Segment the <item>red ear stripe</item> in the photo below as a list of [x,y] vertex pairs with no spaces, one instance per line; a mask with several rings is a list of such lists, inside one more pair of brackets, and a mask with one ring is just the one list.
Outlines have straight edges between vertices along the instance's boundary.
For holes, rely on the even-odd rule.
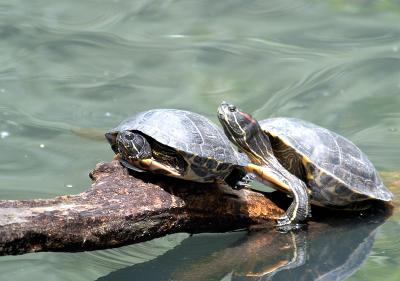
[[243,112],[239,112],[239,114],[240,114],[247,120],[253,123],[256,123],[256,120],[252,118],[252,116],[247,113]]

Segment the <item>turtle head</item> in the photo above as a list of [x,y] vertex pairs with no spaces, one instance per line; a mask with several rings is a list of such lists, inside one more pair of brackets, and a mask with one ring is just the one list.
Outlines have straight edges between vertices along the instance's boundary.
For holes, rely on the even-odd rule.
[[152,151],[150,145],[146,139],[146,138],[139,134],[134,132],[128,131],[121,131],[117,134],[115,142],[116,150],[115,152],[120,154],[121,158],[129,162],[131,160],[137,160],[150,158],[152,155]]
[[263,162],[262,159],[266,159],[268,155],[272,152],[270,141],[263,131],[257,120],[255,119],[249,114],[241,110],[234,105],[222,102],[218,109],[218,118],[227,136],[233,143],[237,145],[240,150],[244,152],[254,161],[259,163]]
[[257,133],[262,133],[262,129],[256,120],[249,114],[241,110],[234,105],[226,102],[222,102],[218,109],[218,118],[227,136],[231,141],[237,145],[242,148],[246,146],[248,140],[254,137]]

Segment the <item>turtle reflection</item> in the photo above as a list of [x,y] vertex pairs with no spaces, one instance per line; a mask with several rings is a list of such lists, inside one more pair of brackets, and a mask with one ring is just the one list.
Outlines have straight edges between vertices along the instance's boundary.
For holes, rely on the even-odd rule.
[[[233,275],[232,280],[319,280],[345,280],[358,270],[368,257],[374,243],[377,225],[358,225],[352,228],[350,223],[346,229],[341,228],[337,229],[332,229],[327,232],[315,230],[316,234],[310,233],[313,237],[305,238],[288,245],[293,254],[290,260],[283,255],[284,251],[278,249],[276,258],[281,263],[269,264],[272,260],[258,263],[252,268],[248,268],[242,267],[240,271],[236,271]],[[305,233],[291,234],[297,238]],[[271,246],[270,250],[274,250]]]
[[[307,230],[295,232],[280,233],[273,229],[246,232],[237,232],[229,234],[203,235],[196,235],[184,241],[178,246],[159,257],[151,261],[115,271],[106,276],[104,280],[134,280],[161,280],[170,280],[179,281],[194,280],[198,281],[225,280],[298,280],[306,281],[315,280],[343,280],[355,273],[368,257],[373,245],[378,227],[384,222],[389,213],[388,209],[384,211],[378,210],[371,210],[371,215],[365,215],[351,218],[344,216],[337,212],[325,213],[323,221],[319,222],[314,221],[310,222]],[[323,212],[319,210],[315,214]]]
[[171,276],[170,280],[191,280],[190,277],[196,276],[196,280],[219,280],[224,276],[230,275],[230,280],[327,280],[344,280],[356,272],[368,257],[374,243],[378,226],[382,224],[385,216],[373,215],[367,219],[363,218],[344,218],[332,219],[321,223],[311,222],[307,231],[283,233],[269,230],[252,233],[236,245],[225,249],[212,255],[213,259],[209,257],[176,272]]

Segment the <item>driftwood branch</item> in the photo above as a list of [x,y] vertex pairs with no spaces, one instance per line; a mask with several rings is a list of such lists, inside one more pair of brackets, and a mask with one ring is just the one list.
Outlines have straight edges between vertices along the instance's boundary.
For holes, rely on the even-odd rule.
[[181,232],[224,231],[242,228],[259,223],[272,224],[284,211],[265,195],[247,189],[235,190],[226,187],[192,183],[187,181],[144,175],[137,177],[132,176],[116,161],[108,163],[100,163],[90,175],[93,181],[91,188],[84,192],[76,195],[67,195],[49,199],[23,200],[19,201],[11,200],[0,201],[0,255],[19,254],[40,251],[79,251],[114,247],[148,240],[171,233]]
[[[90,175],[93,181],[91,188],[81,194],[60,196],[53,199],[15,200],[0,200],[0,255],[19,254],[40,251],[78,251],[109,248],[149,240],[172,233],[181,232],[195,233],[204,231],[211,232],[232,230],[260,224],[266,227],[273,225],[276,219],[283,214],[288,202],[285,203],[285,196],[278,193],[279,198],[273,199],[274,194],[264,194],[245,189],[237,190],[221,186],[194,183],[165,177],[143,174],[133,176],[116,161],[108,163],[100,163]],[[400,184],[400,173],[388,173],[383,175],[388,185],[396,193]],[[275,203],[283,204],[282,208]]]

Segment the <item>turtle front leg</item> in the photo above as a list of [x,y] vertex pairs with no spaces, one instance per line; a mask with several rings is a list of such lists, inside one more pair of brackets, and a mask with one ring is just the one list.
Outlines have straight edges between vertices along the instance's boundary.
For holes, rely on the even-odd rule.
[[176,171],[165,165],[152,159],[142,159],[137,161],[136,160],[135,166],[138,166],[148,171],[152,171],[154,173],[166,175],[174,177],[181,177],[181,174],[180,174]]
[[288,183],[287,185],[293,198],[293,200],[286,212],[285,215],[278,219],[277,224],[278,229],[285,231],[296,229],[301,227],[301,223],[305,221],[310,215],[310,210],[311,208],[309,204],[309,197],[307,191],[306,184],[295,177],[292,182]]
[[293,201],[283,216],[277,220],[277,225],[278,229],[286,232],[292,229],[300,228],[300,223],[306,221],[310,213],[309,197],[306,184],[291,174],[286,170],[282,169],[278,170],[267,166],[260,166],[252,164],[247,165],[245,168],[247,172],[254,173],[261,182],[266,183],[264,182],[272,183],[274,187],[277,186],[280,190],[292,195]]

